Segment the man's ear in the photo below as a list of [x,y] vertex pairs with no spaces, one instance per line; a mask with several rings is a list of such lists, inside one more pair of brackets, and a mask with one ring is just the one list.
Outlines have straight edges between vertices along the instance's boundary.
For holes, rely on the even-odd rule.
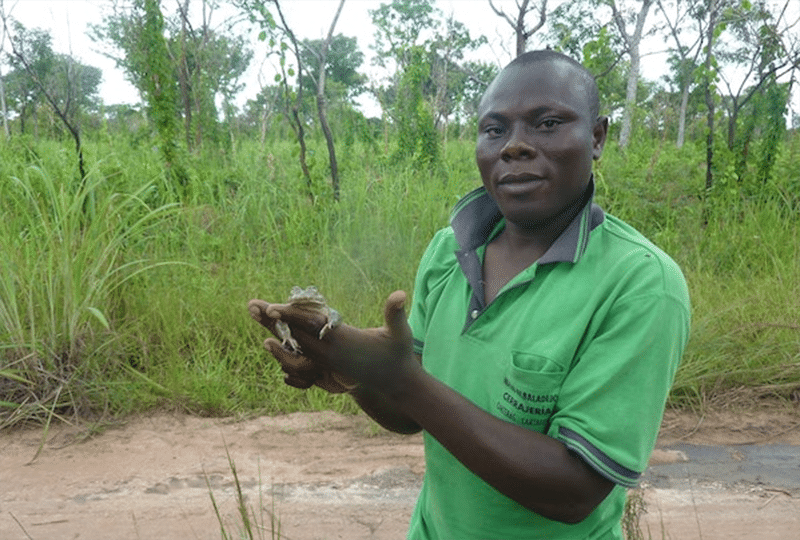
[[593,130],[593,159],[598,160],[601,156],[606,141],[608,130],[609,120],[607,116],[601,116],[596,121]]

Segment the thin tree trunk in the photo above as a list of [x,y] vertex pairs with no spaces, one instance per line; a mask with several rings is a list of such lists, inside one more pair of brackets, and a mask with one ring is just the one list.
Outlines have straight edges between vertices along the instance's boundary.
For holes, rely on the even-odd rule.
[[707,120],[706,165],[706,172],[705,189],[708,190],[713,186],[713,164],[714,124],[715,106],[711,88],[712,51],[713,47],[713,36],[716,23],[716,6],[714,6],[712,1],[712,8],[709,14],[709,22],[707,30],[707,46],[705,62],[705,99],[707,107]]
[[8,123],[8,114],[6,101],[5,96],[5,86],[2,75],[0,73],[0,106],[2,109],[4,134],[6,139],[10,139],[10,133]]
[[334,29],[342,10],[345,0],[341,0],[332,22],[326,39],[322,44],[319,62],[319,70],[317,82],[317,93],[316,97],[318,113],[321,127],[326,140],[329,158],[331,173],[331,178],[334,200],[339,201],[340,185],[338,170],[338,166],[333,138],[327,119],[326,112],[325,84],[326,78],[326,68],[328,49],[333,36]]
[[[283,29],[290,39],[294,51],[297,64],[297,81],[298,81],[295,105],[292,108],[292,113],[291,120],[293,123],[300,148],[298,159],[306,181],[309,197],[313,199],[312,181],[306,160],[307,150],[305,140],[305,133],[303,123],[300,118],[299,109],[303,101],[303,87],[301,83],[303,71],[303,65],[296,37],[286,22],[285,18],[280,5],[279,0],[274,0],[276,8],[282,24]],[[284,87],[287,96],[289,95],[288,88],[288,83],[284,76]]]
[[681,101],[679,116],[679,122],[676,146],[677,148],[681,148],[685,141],[685,135],[686,115],[688,107],[688,100],[690,91],[689,85],[687,84],[683,87]]
[[646,18],[653,0],[643,0],[641,8],[637,15],[635,28],[632,36],[627,33],[624,20],[614,1],[610,2],[615,22],[626,44],[628,54],[630,58],[630,69],[628,77],[626,93],[626,101],[622,121],[619,142],[620,148],[626,148],[631,135],[633,114],[635,108],[640,66],[640,53],[639,48]]

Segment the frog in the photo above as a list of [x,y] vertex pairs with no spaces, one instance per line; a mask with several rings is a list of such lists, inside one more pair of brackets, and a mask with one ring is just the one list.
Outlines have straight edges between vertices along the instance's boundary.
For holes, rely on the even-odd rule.
[[[325,316],[327,322],[320,330],[318,337],[322,339],[328,332],[341,323],[342,318],[339,312],[329,306],[325,298],[319,291],[316,286],[311,285],[305,288],[297,286],[292,287],[287,302],[288,304],[310,311],[319,313]],[[288,324],[278,319],[275,324],[276,335],[282,340],[282,345],[293,352],[299,354],[302,352],[298,342],[293,338]]]
[[[327,320],[326,324],[321,328],[318,336],[321,340],[329,331],[340,324],[342,320],[340,313],[328,305],[326,300],[314,285],[304,288],[295,285],[290,292],[287,303],[294,306],[323,314]],[[357,388],[358,384],[348,377],[334,372],[325,371],[315,383],[332,393],[349,392]],[[292,337],[289,325],[281,319],[275,322],[275,333],[282,341],[282,346],[296,354],[302,354],[299,343]]]

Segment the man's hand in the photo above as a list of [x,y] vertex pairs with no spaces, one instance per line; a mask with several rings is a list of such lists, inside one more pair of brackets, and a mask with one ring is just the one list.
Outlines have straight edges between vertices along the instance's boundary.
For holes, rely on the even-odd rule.
[[303,357],[284,350],[276,340],[267,340],[265,347],[278,359],[287,375],[287,383],[295,386],[324,378],[324,373],[329,372],[368,386],[389,396],[401,389],[403,378],[416,369],[421,368],[413,353],[413,342],[404,311],[406,296],[403,291],[396,291],[387,298],[384,310],[385,326],[378,328],[360,329],[344,324],[337,326],[320,339],[319,332],[327,322],[325,315],[288,304],[271,304],[258,300],[251,301],[249,305],[251,316],[274,333],[275,320],[281,320],[289,325],[303,352]]
[[[331,393],[345,393],[356,387],[355,382],[343,376],[336,374],[313,362],[304,356],[289,350],[282,346],[281,342],[274,338],[268,338],[264,343],[264,347],[279,363],[284,374],[284,382],[288,385],[301,389],[307,389],[315,385]],[[279,319],[274,316],[278,313],[272,310],[273,305],[261,300],[251,300],[248,305],[251,317],[275,335],[277,335],[275,324]]]

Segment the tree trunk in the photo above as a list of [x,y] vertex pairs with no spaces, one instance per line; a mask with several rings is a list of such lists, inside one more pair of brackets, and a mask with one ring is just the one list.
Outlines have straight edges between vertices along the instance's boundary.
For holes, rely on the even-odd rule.
[[[275,5],[282,24],[282,28],[290,39],[297,64],[297,76],[298,86],[296,97],[295,105],[292,109],[292,115],[290,121],[293,123],[300,150],[298,158],[307,185],[309,198],[313,199],[312,181],[306,160],[307,150],[305,140],[305,133],[303,123],[300,117],[299,110],[303,102],[303,87],[301,83],[303,71],[303,66],[298,43],[295,35],[287,24],[279,2],[275,0]],[[284,90],[287,96],[290,94],[288,88],[288,82],[284,76]]]
[[714,0],[712,0],[712,8],[709,13],[709,22],[707,30],[707,45],[705,63],[705,99],[707,107],[707,120],[706,165],[706,172],[705,189],[708,190],[713,186],[713,161],[714,153],[713,149],[714,141],[714,118],[715,112],[714,97],[711,90],[712,71],[712,58],[714,30],[716,25],[716,6]]
[[10,135],[8,123],[8,117],[7,106],[5,96],[5,87],[3,79],[2,74],[0,74],[0,107],[3,108],[1,112],[3,116],[3,125],[4,133],[6,140],[10,138]]
[[629,142],[632,129],[632,120],[634,109],[636,105],[636,96],[638,84],[640,58],[637,45],[629,50],[630,61],[630,71],[628,77],[626,92],[626,101],[622,119],[619,140],[619,144],[620,148],[626,148]]
[[685,132],[686,116],[690,91],[689,84],[686,84],[682,91],[681,102],[679,116],[679,122],[676,147],[681,149],[685,141]]
[[322,44],[322,49],[320,53],[319,70],[317,82],[317,93],[316,97],[319,121],[326,141],[331,172],[331,180],[334,200],[338,201],[340,192],[340,184],[338,172],[338,165],[333,138],[327,119],[326,112],[326,99],[324,94],[326,77],[326,66],[328,49],[333,36],[334,29],[343,7],[345,0],[340,0],[340,2],[332,22],[326,39]]
[[645,22],[648,12],[653,0],[643,0],[641,8],[637,15],[635,28],[632,36],[627,33],[624,20],[614,1],[611,2],[615,22],[626,44],[628,54],[630,58],[630,69],[628,77],[626,93],[626,102],[623,114],[619,143],[620,148],[626,149],[631,135],[633,114],[636,106],[636,96],[638,84],[640,65],[640,54],[639,47],[642,37]]

